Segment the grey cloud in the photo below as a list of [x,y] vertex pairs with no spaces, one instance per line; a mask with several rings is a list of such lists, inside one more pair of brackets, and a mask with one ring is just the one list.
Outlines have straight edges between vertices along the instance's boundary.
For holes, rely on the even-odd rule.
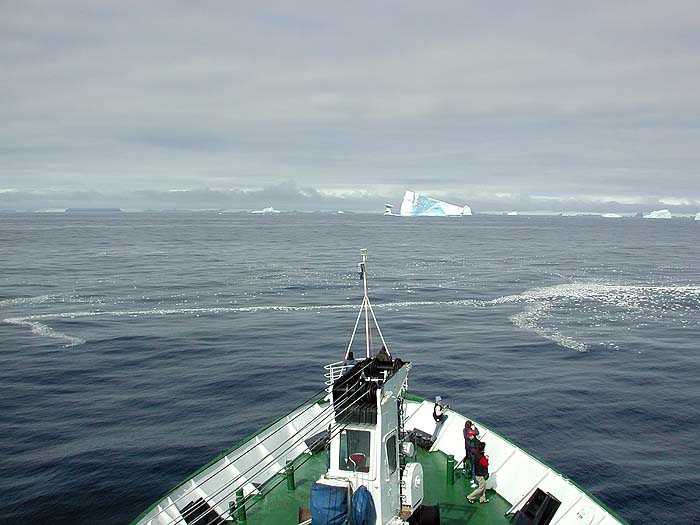
[[[700,142],[698,89],[700,85],[700,14],[694,2],[509,4],[446,2],[436,6],[422,2],[266,4],[163,2],[94,2],[75,0],[58,4],[27,1],[0,5],[0,66],[5,73],[0,88],[0,186],[33,194],[90,189],[107,196],[148,191],[166,195],[169,188],[212,188],[196,199],[219,208],[219,194],[252,187],[271,188],[292,179],[304,187],[333,191],[362,190],[375,195],[400,195],[406,187],[462,197],[465,201],[497,206],[503,193],[530,196],[544,195],[567,202],[578,195],[582,206],[613,196],[627,196],[649,203],[665,197],[700,199]],[[313,196],[323,209],[323,193]]]

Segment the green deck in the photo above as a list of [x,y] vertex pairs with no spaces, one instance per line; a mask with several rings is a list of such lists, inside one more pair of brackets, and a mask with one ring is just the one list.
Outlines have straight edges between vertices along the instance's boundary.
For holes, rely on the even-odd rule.
[[[430,453],[418,448],[417,460],[423,465],[425,494],[423,504],[430,505],[440,504],[441,525],[469,524],[474,525],[497,524],[508,524],[509,520],[503,515],[511,506],[493,491],[486,491],[490,502],[486,504],[469,504],[464,497],[472,491],[460,470],[457,474],[454,485],[448,485],[446,473],[447,457],[441,452]],[[311,456],[304,456],[301,461],[309,459],[295,470],[296,491],[288,491],[286,481],[280,476],[266,483],[261,489],[265,496],[249,503],[247,525],[298,525],[298,507],[309,508],[310,487],[326,470],[326,456],[324,452]],[[270,488],[276,484],[275,489]]]

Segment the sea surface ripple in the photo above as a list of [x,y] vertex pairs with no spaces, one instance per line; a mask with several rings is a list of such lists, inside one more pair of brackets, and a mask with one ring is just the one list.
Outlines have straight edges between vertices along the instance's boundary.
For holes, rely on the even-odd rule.
[[360,248],[368,248],[371,298],[392,353],[414,362],[410,389],[427,397],[442,394],[454,408],[492,427],[566,474],[634,524],[697,522],[695,502],[700,489],[700,353],[700,225],[688,220],[656,221],[586,217],[544,217],[396,218],[355,214],[286,214],[274,216],[181,212],[126,214],[4,214],[0,226],[3,256],[0,260],[0,444],[4,452],[0,468],[0,489],[4,504],[0,523],[126,524],[166,491],[232,444],[299,404],[322,387],[323,365],[340,358],[349,340],[361,295],[356,265]]

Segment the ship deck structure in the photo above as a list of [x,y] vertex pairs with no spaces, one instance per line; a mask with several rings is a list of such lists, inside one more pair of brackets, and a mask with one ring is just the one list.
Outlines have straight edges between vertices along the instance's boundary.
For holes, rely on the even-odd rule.
[[[367,289],[366,249],[358,270],[363,284],[364,294],[349,342],[341,360],[326,365],[324,387],[303,404],[220,455],[168,492],[133,521],[132,525],[295,524],[316,525],[349,523],[375,525],[499,524],[530,525],[620,525],[626,522],[570,479],[470,415],[469,419],[480,428],[479,440],[487,444],[488,472],[486,483],[488,503],[470,502],[465,498],[472,490],[472,476],[464,469],[465,443],[463,432],[467,417],[447,407],[444,421],[435,423],[435,403],[407,392],[412,364],[392,355],[375,316]],[[356,341],[364,350],[364,355],[356,360],[351,349]],[[372,342],[382,343],[379,352],[374,350]]]

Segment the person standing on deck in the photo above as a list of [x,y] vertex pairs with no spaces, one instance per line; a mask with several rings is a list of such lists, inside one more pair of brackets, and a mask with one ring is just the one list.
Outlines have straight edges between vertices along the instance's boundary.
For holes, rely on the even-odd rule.
[[472,489],[477,487],[473,456],[480,442],[478,438],[478,430],[470,420],[466,420],[463,432],[465,447],[464,474],[466,478],[468,471],[470,476]]
[[376,359],[378,362],[391,363],[392,359],[386,347],[382,346],[380,350],[376,355]]
[[476,453],[473,455],[474,461],[474,465],[478,486],[473,492],[466,496],[466,500],[471,504],[475,503],[476,497],[479,497],[479,503],[488,503],[489,501],[486,495],[485,481],[489,476],[488,468],[489,464],[488,457],[484,455],[485,446],[485,442],[479,442]]
[[434,432],[431,438],[431,441],[435,441],[438,433],[444,422],[448,417],[445,411],[450,405],[443,405],[441,396],[436,396],[434,405],[433,410],[433,419],[435,420],[436,424]]
[[467,428],[475,433],[476,437],[479,438],[480,434],[480,432],[478,428],[471,420],[467,419],[465,423],[465,428]]

